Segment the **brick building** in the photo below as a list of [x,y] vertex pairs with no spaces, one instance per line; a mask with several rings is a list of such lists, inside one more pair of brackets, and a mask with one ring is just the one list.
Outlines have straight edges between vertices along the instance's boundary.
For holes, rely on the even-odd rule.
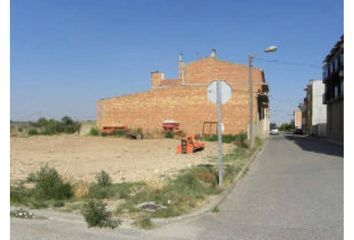
[[[165,79],[163,73],[158,71],[151,73],[151,89],[148,91],[98,100],[98,115],[97,120],[99,128],[115,126],[126,126],[131,129],[138,128],[142,128],[144,132],[161,131],[163,122],[167,120],[172,120],[179,123],[182,130],[188,134],[202,134],[204,128],[204,133],[216,133],[216,124],[209,124],[217,122],[216,105],[209,101],[207,95],[207,86],[214,80],[225,80],[232,88],[232,96],[228,102],[223,105],[223,112],[224,134],[237,134],[241,132],[247,132],[249,117],[248,66],[221,60],[216,55],[216,51],[212,50],[211,56],[186,64],[184,63],[181,54],[178,63],[178,78],[174,79]],[[254,91],[253,95],[254,99],[254,124],[257,130],[255,131],[257,135],[263,137],[267,134],[269,127],[268,85],[265,82],[264,71],[253,67]]]

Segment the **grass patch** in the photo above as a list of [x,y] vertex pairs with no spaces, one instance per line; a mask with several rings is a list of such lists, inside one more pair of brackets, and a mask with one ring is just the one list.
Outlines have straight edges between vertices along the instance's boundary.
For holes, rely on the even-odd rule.
[[140,219],[136,221],[135,220],[135,225],[136,225],[144,229],[152,229],[154,226],[152,222],[150,217],[144,217]]
[[220,210],[218,206],[216,206],[210,211],[214,213],[220,212]]
[[[247,145],[247,134],[245,133],[241,133],[236,135],[228,134],[222,135],[222,139],[223,143],[235,143],[240,146],[246,147]],[[201,139],[201,140],[206,141],[218,141],[218,135],[216,134],[214,134],[210,136],[206,136],[202,138]]]

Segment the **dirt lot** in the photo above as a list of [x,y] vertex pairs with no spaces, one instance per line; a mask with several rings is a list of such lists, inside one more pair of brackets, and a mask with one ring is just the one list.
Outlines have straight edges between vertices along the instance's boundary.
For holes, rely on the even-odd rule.
[[[145,180],[158,177],[168,176],[174,173],[178,170],[210,161],[210,157],[217,155],[217,142],[206,142],[206,147],[204,151],[188,155],[182,155],[176,154],[176,147],[180,141],[173,139],[160,139],[132,140],[109,137],[76,136],[72,135],[59,135],[57,136],[39,136],[23,138],[21,137],[11,137],[11,181],[15,181],[21,179],[25,179],[29,173],[39,170],[39,168],[47,163],[51,167],[55,167],[67,180],[76,181],[80,180],[87,181],[93,181],[96,173],[102,170],[108,172],[115,182]],[[232,145],[228,144],[224,144],[224,154],[232,149]]]

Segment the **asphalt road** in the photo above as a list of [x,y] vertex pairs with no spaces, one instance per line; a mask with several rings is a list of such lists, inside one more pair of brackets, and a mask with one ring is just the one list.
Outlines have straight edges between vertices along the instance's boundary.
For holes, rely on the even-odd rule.
[[265,148],[251,166],[247,175],[242,178],[219,207],[220,212],[205,214],[196,218],[182,221],[147,231],[128,228],[120,228],[113,230],[92,228],[88,229],[81,216],[54,212],[48,220],[33,220],[11,219],[11,239],[18,239],[158,239],[249,239],[255,240],[314,239],[329,240],[343,239],[343,152],[341,147],[316,139],[307,138],[299,136],[285,136],[281,135],[270,138]]

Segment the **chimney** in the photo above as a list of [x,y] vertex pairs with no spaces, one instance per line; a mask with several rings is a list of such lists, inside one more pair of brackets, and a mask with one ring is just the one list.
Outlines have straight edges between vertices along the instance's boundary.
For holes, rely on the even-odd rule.
[[152,89],[157,88],[160,86],[162,80],[164,80],[164,74],[163,72],[155,71],[156,72],[151,72],[151,87]]
[[211,53],[210,57],[215,58],[217,57],[216,53],[216,49],[214,47],[211,51]]
[[180,53],[179,55],[178,70],[178,79],[181,80],[182,84],[184,83],[184,66],[183,57],[183,53]]

